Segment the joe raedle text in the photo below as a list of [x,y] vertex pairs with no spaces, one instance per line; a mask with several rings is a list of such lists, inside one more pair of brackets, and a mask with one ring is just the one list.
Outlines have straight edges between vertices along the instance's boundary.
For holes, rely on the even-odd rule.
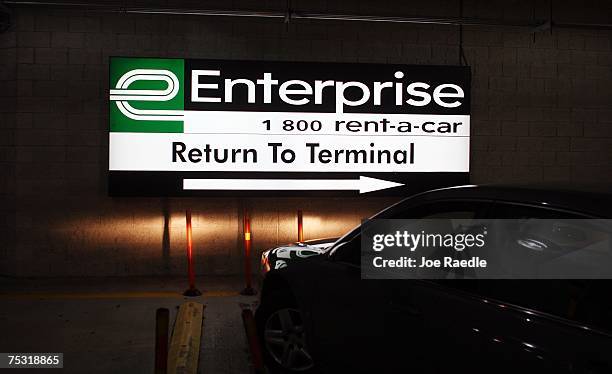
[[442,260],[438,259],[430,259],[422,256],[418,259],[404,256],[396,259],[386,259],[380,256],[378,256],[373,259],[372,265],[377,268],[487,268],[487,261],[477,256],[466,259],[457,259],[450,256],[444,256]]
[[365,243],[362,240],[362,264],[370,271],[383,271],[394,272],[398,275],[417,276],[424,274],[433,274],[473,269],[485,269],[489,264],[482,254],[486,243],[486,231],[480,232],[465,232],[460,229],[456,232],[438,232],[435,227],[440,227],[440,223],[436,222],[419,231],[395,229],[388,226],[377,226],[371,227],[367,230]]

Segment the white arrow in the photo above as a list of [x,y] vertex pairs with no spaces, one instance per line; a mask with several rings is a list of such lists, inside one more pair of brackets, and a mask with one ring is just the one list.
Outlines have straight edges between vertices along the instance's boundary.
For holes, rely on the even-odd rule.
[[253,179],[183,179],[183,189],[186,190],[358,190],[360,194],[395,187],[401,186],[404,184],[364,176],[360,176],[359,179]]

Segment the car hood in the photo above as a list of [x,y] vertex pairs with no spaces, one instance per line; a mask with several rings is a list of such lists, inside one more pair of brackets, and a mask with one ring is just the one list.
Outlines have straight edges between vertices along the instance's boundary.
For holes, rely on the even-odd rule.
[[303,259],[323,254],[338,238],[329,238],[327,239],[322,239],[312,240],[301,243],[291,243],[264,251],[261,256],[262,273],[266,273],[271,270],[285,268],[289,263]]

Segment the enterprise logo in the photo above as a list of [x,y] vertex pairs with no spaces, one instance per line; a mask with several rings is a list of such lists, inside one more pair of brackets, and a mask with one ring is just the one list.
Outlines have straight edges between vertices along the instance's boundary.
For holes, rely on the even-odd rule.
[[184,129],[184,63],[183,59],[125,58],[117,57],[110,60],[110,89],[109,93],[110,105],[110,128],[112,132],[181,133]]
[[[437,105],[444,108],[456,108],[462,105],[462,100],[465,96],[463,89],[458,85],[450,83],[445,83],[434,86],[421,81],[409,82],[402,81],[405,75],[402,71],[396,71],[394,75],[395,81],[376,81],[365,83],[358,81],[315,80],[309,81],[296,79],[284,80],[275,79],[272,72],[264,72],[259,79],[237,78],[222,78],[222,70],[191,70],[191,90],[190,101],[196,103],[233,103],[235,99],[235,90],[246,91],[246,101],[250,104],[271,104],[273,96],[278,97],[283,103],[294,106],[301,106],[313,103],[317,105],[324,105],[324,98],[333,97],[336,113],[344,113],[345,107],[356,107],[368,104],[376,106],[386,105],[422,107],[428,105],[433,101]],[[218,92],[222,87],[223,93]]]
[[[172,100],[179,92],[180,84],[177,76],[169,70],[153,69],[136,69],[123,74],[116,84],[116,88],[110,90],[110,100],[115,101],[118,109],[127,117],[131,119],[140,121],[145,120],[152,121],[175,120],[182,120],[183,115],[183,111],[169,110],[135,109],[128,101],[155,102],[166,102]],[[130,86],[138,82],[148,83],[154,87],[155,82],[164,82],[167,87],[158,89],[131,89]]]

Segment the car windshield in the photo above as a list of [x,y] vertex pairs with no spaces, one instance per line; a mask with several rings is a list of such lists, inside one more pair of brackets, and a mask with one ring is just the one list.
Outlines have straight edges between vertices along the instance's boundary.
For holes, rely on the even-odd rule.
[[330,254],[332,250],[342,243],[346,242],[350,240],[359,234],[361,225],[358,225],[347,233],[334,242],[333,244],[323,250],[323,253]]
[[[358,225],[347,233],[334,242],[334,243],[327,248],[323,250],[323,253],[330,255],[333,254],[333,250],[341,244],[349,241],[359,234],[362,225]],[[380,218],[384,218],[389,216],[399,206],[408,199],[405,199],[373,215],[368,219]]]

